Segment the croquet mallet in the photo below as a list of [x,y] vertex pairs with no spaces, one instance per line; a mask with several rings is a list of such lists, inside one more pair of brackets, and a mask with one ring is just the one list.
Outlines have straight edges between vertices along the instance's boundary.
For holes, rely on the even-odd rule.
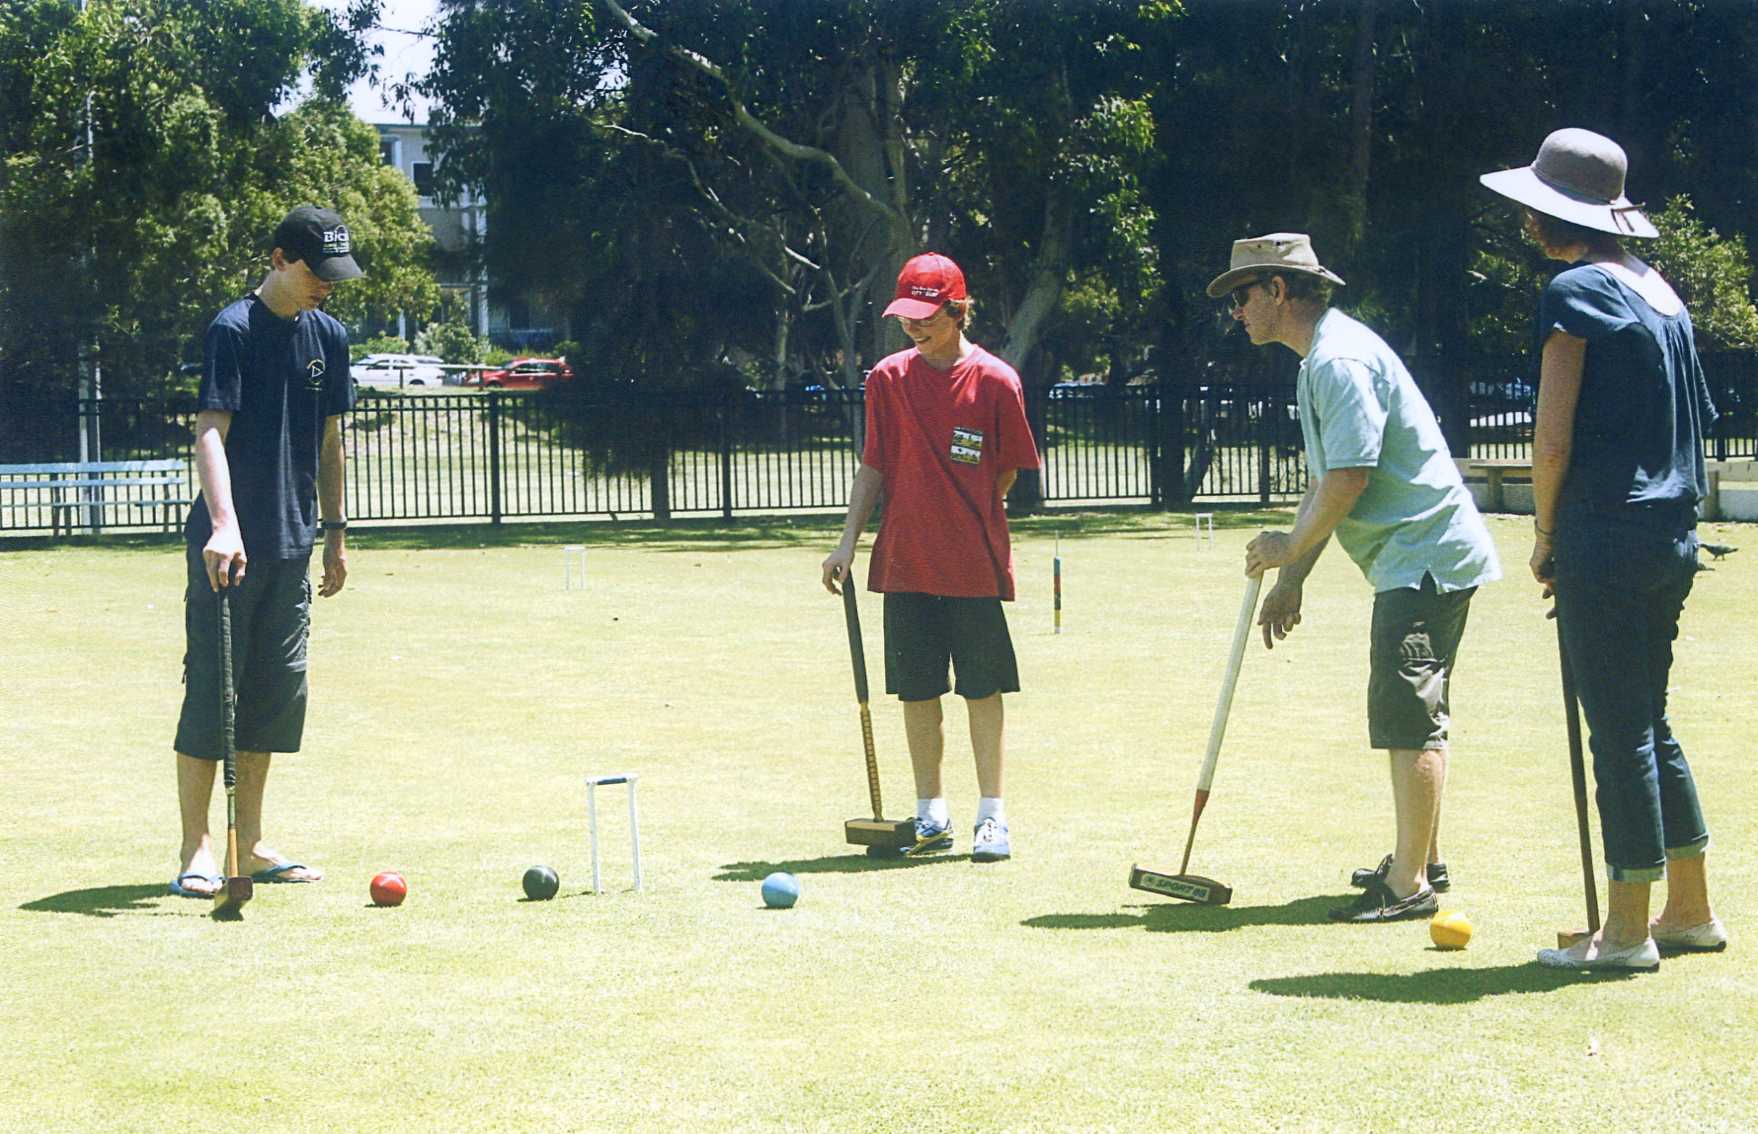
[[236,788],[236,693],[233,666],[230,607],[231,584],[220,589],[218,599],[220,636],[219,641],[222,699],[223,772],[227,803],[227,832],[226,875],[215,893],[211,917],[222,920],[241,920],[243,905],[253,897],[253,879],[240,873],[238,859]]
[[1599,930],[1601,924],[1587,808],[1585,769],[1578,700],[1572,670],[1562,638],[1562,627],[1559,619],[1557,627],[1559,656],[1566,728],[1569,747],[1572,781],[1584,882],[1587,923],[1587,930],[1559,930],[1557,934],[1558,948],[1567,948],[1590,937]]
[[1179,871],[1175,874],[1158,873],[1133,865],[1128,879],[1130,887],[1164,896],[1206,905],[1227,905],[1232,898],[1232,888],[1212,879],[1187,873],[1197,826],[1207,802],[1242,660],[1262,584],[1261,576],[1249,578],[1238,616],[1221,690],[1212,721],[1206,753],[1196,788],[1190,826]]
[[890,855],[912,846],[916,843],[914,820],[888,820],[883,817],[881,792],[869,702],[869,686],[853,576],[852,568],[844,570],[841,581],[850,654],[860,718],[872,814],[871,818],[850,819],[844,824],[847,843],[866,847],[868,856]]

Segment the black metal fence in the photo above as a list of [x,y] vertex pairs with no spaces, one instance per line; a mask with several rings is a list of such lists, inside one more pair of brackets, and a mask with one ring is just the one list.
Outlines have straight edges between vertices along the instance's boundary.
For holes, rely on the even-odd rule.
[[[348,516],[366,522],[479,521],[576,517],[725,517],[843,508],[859,458],[865,414],[860,391],[742,392],[729,397],[654,396],[582,385],[580,391],[364,393],[345,422]],[[1224,500],[1272,502],[1296,498],[1306,487],[1301,435],[1292,387],[1155,385],[1124,387],[1065,385],[1028,392],[1027,409],[1044,459],[1041,474],[1015,488],[1017,504],[1049,508],[1114,503],[1162,506]],[[82,429],[105,460],[182,458],[188,471],[181,500],[193,499],[197,486],[190,455],[193,403],[109,399],[46,412],[37,437],[64,436],[64,444],[38,444],[32,460],[74,460]],[[1475,392],[1470,407],[1471,456],[1523,457],[1529,451],[1533,404],[1530,390],[1516,385]],[[1758,374],[1746,355],[1706,361],[1723,415],[1711,442],[1713,457],[1753,456]],[[41,533],[54,526],[46,491],[0,489],[0,533]],[[139,510],[93,497],[82,525],[124,530],[142,525]]]

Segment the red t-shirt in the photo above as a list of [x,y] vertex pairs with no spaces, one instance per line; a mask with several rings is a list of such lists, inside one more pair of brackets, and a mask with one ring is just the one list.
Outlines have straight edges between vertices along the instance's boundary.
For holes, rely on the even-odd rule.
[[949,597],[999,597],[1010,602],[1015,596],[1010,539],[998,482],[1009,470],[1038,468],[1039,461],[1024,408],[1020,379],[1010,365],[979,347],[945,373],[932,368],[913,347],[883,359],[869,374],[865,389],[867,431],[862,463],[883,475],[885,501],[882,524],[871,557],[868,588],[878,592],[917,592]]

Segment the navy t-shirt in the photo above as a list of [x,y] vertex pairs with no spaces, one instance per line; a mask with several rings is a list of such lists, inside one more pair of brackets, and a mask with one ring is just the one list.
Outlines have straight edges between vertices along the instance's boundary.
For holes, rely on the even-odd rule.
[[[350,410],[353,400],[347,333],[338,321],[322,311],[302,311],[290,320],[275,315],[254,293],[227,306],[215,318],[206,332],[204,369],[197,408],[232,413],[226,444],[233,502],[247,556],[286,560],[309,555],[315,539],[317,518],[317,463],[324,419]],[[190,511],[185,537],[194,547],[204,546],[211,534],[211,519],[205,500],[199,497]]]
[[1557,329],[1586,341],[1585,362],[1574,426],[1572,457],[1559,505],[1565,513],[1619,511],[1629,520],[1649,514],[1662,523],[1690,514],[1708,488],[1702,441],[1716,414],[1697,353],[1688,310],[1664,316],[1614,275],[1582,261],[1556,276],[1542,295],[1538,325],[1540,345]]

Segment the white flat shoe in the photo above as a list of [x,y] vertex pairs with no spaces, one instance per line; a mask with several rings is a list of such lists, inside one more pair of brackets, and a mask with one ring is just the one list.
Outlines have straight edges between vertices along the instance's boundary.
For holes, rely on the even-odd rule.
[[1662,952],[1719,952],[1726,949],[1728,942],[1727,932],[1718,917],[1712,916],[1710,920],[1690,927],[1675,929],[1663,929],[1657,921],[1650,923],[1652,938]]
[[1619,949],[1605,948],[1601,940],[1590,938],[1565,949],[1541,949],[1536,956],[1540,966],[1583,971],[1655,972],[1660,966],[1660,954],[1654,938],[1650,937],[1637,945]]

